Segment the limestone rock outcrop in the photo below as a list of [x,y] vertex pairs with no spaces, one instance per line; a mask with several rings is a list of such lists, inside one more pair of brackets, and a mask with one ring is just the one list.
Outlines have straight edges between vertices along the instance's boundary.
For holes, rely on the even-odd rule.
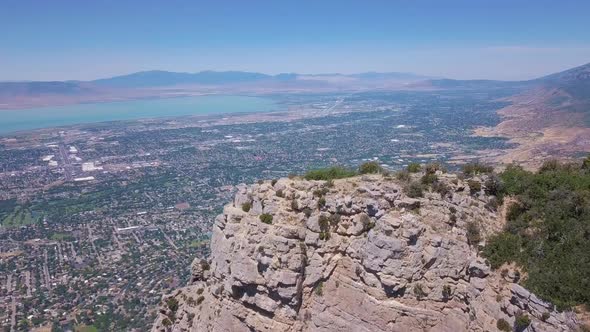
[[[424,197],[410,198],[404,193],[403,184],[396,179],[379,175],[368,175],[328,182],[287,179],[239,187],[234,199],[215,220],[212,231],[211,255],[207,260],[197,259],[192,263],[192,284],[164,297],[153,331],[372,331],[498,331],[498,320],[514,327],[516,317],[527,316],[530,321],[526,331],[573,331],[576,327],[576,318],[572,313],[555,311],[552,305],[543,301],[508,277],[515,271],[492,271],[484,258],[477,255],[477,243],[469,243],[468,228],[479,230],[481,240],[502,227],[501,218],[490,208],[489,199],[483,192],[472,193],[465,182],[451,174],[439,174],[439,180],[446,184],[449,192],[425,192]],[[272,221],[261,222],[261,214],[272,215]]]

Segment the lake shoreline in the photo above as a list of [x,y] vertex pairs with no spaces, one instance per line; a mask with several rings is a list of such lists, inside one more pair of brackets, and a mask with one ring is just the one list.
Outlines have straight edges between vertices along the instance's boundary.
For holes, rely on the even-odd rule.
[[112,102],[91,103],[23,109],[0,110],[0,136],[12,135],[29,131],[60,127],[98,123],[133,120],[173,118],[188,116],[215,115],[225,114],[267,112],[277,110],[277,102],[271,99],[262,97],[239,95],[211,95],[132,100]]

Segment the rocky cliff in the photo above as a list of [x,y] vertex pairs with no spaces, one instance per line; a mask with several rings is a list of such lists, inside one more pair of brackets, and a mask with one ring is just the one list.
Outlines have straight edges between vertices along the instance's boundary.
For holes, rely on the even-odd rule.
[[239,187],[235,198],[216,219],[212,229],[211,255],[208,260],[195,259],[191,284],[164,298],[153,331],[496,331],[500,330],[571,331],[576,329],[576,317],[571,313],[554,311],[553,306],[541,300],[518,284],[521,272],[509,266],[493,272],[477,252],[477,246],[485,241],[485,236],[503,227],[501,213],[495,211],[484,191],[452,175],[439,173],[438,178],[447,190],[426,193],[421,198],[410,198],[403,191],[404,184],[393,178],[374,175],[337,180],[333,182],[286,179]]

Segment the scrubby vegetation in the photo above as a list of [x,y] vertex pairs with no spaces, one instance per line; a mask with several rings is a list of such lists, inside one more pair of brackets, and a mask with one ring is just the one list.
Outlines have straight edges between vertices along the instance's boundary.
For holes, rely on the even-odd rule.
[[408,185],[404,187],[404,191],[407,196],[411,198],[416,198],[423,197],[423,187],[421,183],[414,181],[408,184]]
[[415,173],[420,172],[421,168],[420,164],[416,163],[409,163],[406,169],[409,173]]
[[514,329],[514,331],[518,332],[522,332],[523,331],[530,325],[531,321],[528,315],[522,313],[518,313],[515,318]]
[[438,177],[433,173],[426,173],[426,174],[422,176],[421,181],[422,184],[426,185],[430,185],[434,183],[438,180]]
[[498,197],[511,196],[517,201],[509,206],[507,217],[507,223],[503,232],[490,238],[483,252],[493,267],[497,268],[507,262],[515,262],[527,272],[528,276],[524,281],[525,286],[539,296],[552,302],[562,309],[581,304],[590,305],[590,157],[582,164],[564,164],[553,161],[547,162],[536,172],[529,172],[517,166],[510,166],[499,175],[496,190]]
[[437,162],[433,162],[433,163],[426,164],[424,168],[426,174],[435,174],[437,171],[446,172],[446,170],[441,163]]
[[359,173],[362,174],[372,174],[381,173],[383,170],[379,163],[374,161],[370,161],[372,162],[367,162],[360,165],[359,168]]
[[241,207],[244,212],[249,212],[251,208],[251,203],[249,202],[245,202],[247,203],[243,203]]
[[470,189],[470,193],[471,195],[475,195],[480,192],[482,187],[480,182],[479,182],[475,180],[468,180],[467,183]]
[[260,221],[266,224],[272,224],[273,216],[271,214],[265,213],[259,216]]
[[339,166],[335,166],[326,168],[310,170],[303,176],[307,180],[322,180],[329,181],[329,187],[333,185],[333,180],[351,177],[361,174],[375,174],[384,172],[383,168],[375,161],[369,161],[371,162],[366,162],[360,165],[357,171],[349,169]]
[[407,170],[403,170],[395,173],[395,175],[396,179],[397,179],[404,182],[411,180],[411,176],[409,172]]
[[434,181],[436,182],[432,183],[432,190],[439,193],[442,196],[440,197],[444,197],[449,194],[451,190],[447,184],[443,182],[439,181]]
[[323,297],[323,283],[321,280],[315,288],[315,293],[316,295],[321,297],[322,295]]
[[507,321],[503,319],[499,319],[497,322],[496,326],[498,330],[505,332],[512,332],[512,329],[510,325]]
[[320,232],[319,236],[320,240],[328,240],[330,237],[330,218],[322,214],[323,215],[320,215],[318,219],[318,223],[320,227]]
[[493,171],[493,167],[481,164],[482,163],[471,163],[464,165],[462,168],[463,173],[467,175],[472,175],[485,174],[492,173]]
[[332,167],[320,169],[311,170],[306,173],[304,177],[307,180],[324,180],[326,181],[351,177],[357,175],[355,171],[344,168],[337,166]]
[[166,304],[169,310],[173,311],[171,312],[176,312],[179,304],[177,299],[173,297],[171,297],[166,300]]

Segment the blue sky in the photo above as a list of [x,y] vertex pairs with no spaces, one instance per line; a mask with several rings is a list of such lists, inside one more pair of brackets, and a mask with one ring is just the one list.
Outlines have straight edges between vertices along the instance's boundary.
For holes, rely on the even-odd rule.
[[278,0],[268,1],[246,0],[191,1],[171,0],[167,1],[135,0],[68,1],[2,0],[0,7],[0,80],[46,80],[91,79],[151,69],[193,72],[203,70],[243,70],[270,73],[288,72],[311,73],[333,72],[398,71],[457,78],[527,79],[590,62],[590,0],[551,0],[444,0],[356,1],[338,0],[294,1]]

